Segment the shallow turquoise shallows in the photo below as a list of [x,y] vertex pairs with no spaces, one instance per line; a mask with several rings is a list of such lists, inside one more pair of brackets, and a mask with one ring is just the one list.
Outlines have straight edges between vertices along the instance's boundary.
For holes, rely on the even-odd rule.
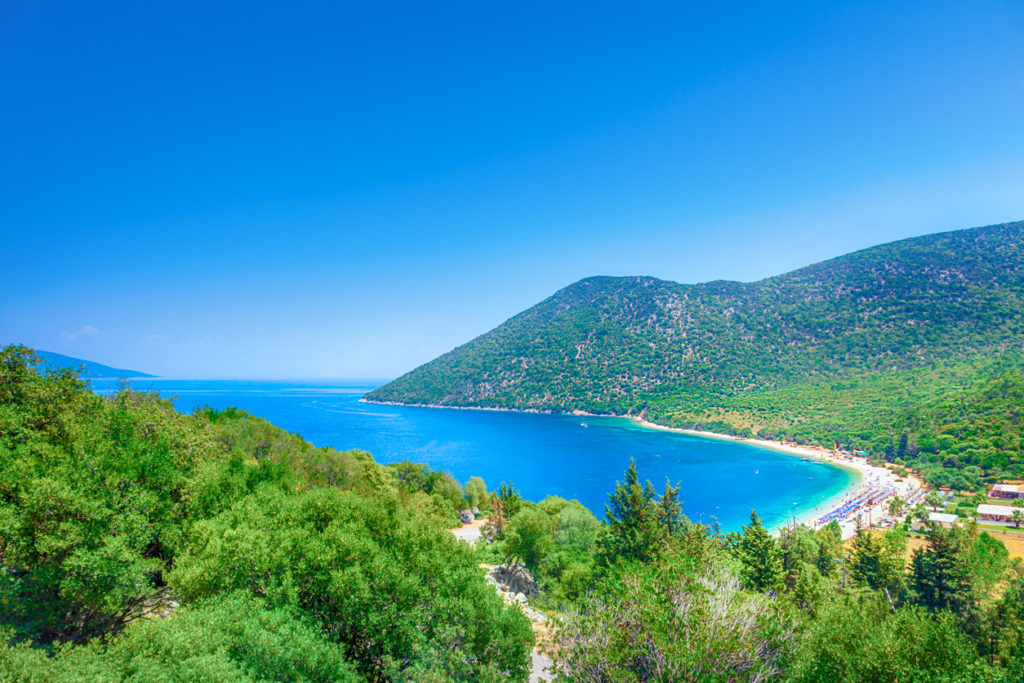
[[[512,482],[525,498],[539,500],[550,494],[579,500],[602,519],[609,494],[633,457],[642,478],[651,480],[659,491],[667,479],[680,485],[684,511],[691,519],[709,523],[716,518],[725,530],[735,529],[748,520],[751,509],[756,509],[767,525],[776,526],[821,507],[851,485],[856,475],[846,470],[751,445],[642,428],[625,419],[469,410],[420,408],[367,404],[358,400],[372,388],[344,383],[146,379],[133,382],[135,390],[157,390],[164,396],[176,397],[176,407],[185,413],[202,404],[219,409],[234,405],[302,436],[317,446],[367,450],[382,464],[406,460],[430,464],[431,468],[448,471],[463,483],[471,476],[482,476],[490,490],[503,481]],[[114,390],[113,382],[93,380],[93,388],[101,394]]]

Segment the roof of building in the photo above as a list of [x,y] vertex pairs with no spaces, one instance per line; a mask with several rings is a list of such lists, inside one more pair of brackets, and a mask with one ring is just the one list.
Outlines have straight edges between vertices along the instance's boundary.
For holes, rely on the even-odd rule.
[[993,491],[1017,492],[1020,490],[1017,484],[995,484],[993,487]]
[[942,523],[953,524],[959,519],[959,515],[954,514],[933,512],[929,514],[929,521]]
[[982,504],[977,506],[977,513],[980,515],[1003,516],[1008,518],[1011,517],[1015,508],[1005,506],[985,504]]

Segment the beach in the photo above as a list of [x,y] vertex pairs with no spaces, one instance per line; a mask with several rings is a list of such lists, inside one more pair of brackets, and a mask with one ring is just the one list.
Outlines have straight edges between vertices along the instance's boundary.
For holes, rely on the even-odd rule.
[[634,416],[634,423],[646,428],[681,433],[706,438],[719,439],[749,444],[787,454],[806,458],[851,470],[859,474],[856,483],[813,507],[802,507],[794,521],[817,529],[833,518],[839,523],[844,541],[855,534],[857,518],[866,527],[889,520],[888,503],[894,496],[906,501],[923,491],[923,483],[913,475],[901,477],[887,468],[873,465],[865,458],[851,454],[833,451],[820,447],[792,444],[754,438],[739,437],[695,430],[663,426]]

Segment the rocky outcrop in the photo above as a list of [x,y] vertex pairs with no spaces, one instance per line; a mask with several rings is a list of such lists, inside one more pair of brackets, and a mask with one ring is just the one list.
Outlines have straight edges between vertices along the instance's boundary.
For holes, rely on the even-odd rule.
[[533,622],[543,622],[548,618],[541,612],[529,606],[528,600],[538,595],[539,591],[531,574],[522,564],[513,564],[511,565],[500,565],[489,568],[486,577],[487,581],[493,585],[506,603],[515,603],[519,604],[524,614]]

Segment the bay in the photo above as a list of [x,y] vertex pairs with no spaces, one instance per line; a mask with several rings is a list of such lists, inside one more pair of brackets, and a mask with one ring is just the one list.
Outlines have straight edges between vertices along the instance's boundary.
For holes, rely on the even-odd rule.
[[[716,519],[725,531],[740,528],[754,508],[768,526],[777,526],[823,508],[856,483],[856,473],[750,444],[644,428],[625,418],[573,416],[514,412],[407,407],[364,403],[359,399],[374,387],[346,381],[274,381],[147,379],[134,380],[132,388],[173,398],[177,409],[186,413],[203,404],[220,410],[233,405],[298,434],[317,446],[367,450],[382,464],[407,460],[429,464],[430,468],[449,472],[464,484],[470,476],[481,476],[492,490],[501,482],[512,482],[525,498],[536,501],[552,494],[578,500],[603,519],[608,496],[633,457],[641,476],[661,490],[667,480],[680,486],[684,512],[693,520],[709,523]],[[117,389],[114,381],[92,380],[96,393],[108,394]]]

